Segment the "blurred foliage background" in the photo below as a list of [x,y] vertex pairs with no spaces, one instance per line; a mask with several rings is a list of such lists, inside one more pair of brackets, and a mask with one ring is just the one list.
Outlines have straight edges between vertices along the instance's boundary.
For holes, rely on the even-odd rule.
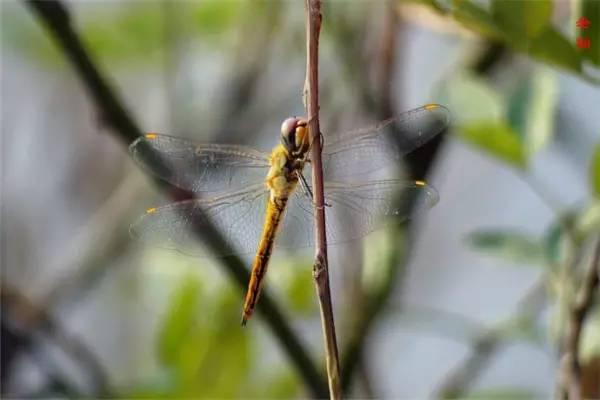
[[[409,227],[373,234],[360,246],[332,250],[333,294],[346,390],[354,397],[400,397],[549,398],[559,387],[560,366],[571,316],[600,231],[600,73],[600,2],[595,0],[444,0],[415,1],[324,1],[321,46],[321,121],[324,133],[368,124],[431,101],[446,105],[453,114],[452,128],[444,136],[406,159],[415,179],[426,175],[441,194],[441,203],[427,214],[415,216]],[[128,226],[145,208],[169,201],[132,162],[105,114],[97,108],[60,47],[28,3],[5,1],[0,3],[2,23],[2,394],[15,397],[100,397],[289,398],[319,395],[274,327],[258,316],[245,330],[238,327],[242,293],[217,259],[197,259],[155,248],[143,248],[129,238]],[[305,31],[303,2],[256,1],[74,1],[66,3],[71,26],[140,129],[205,141],[248,144],[267,151],[278,141],[278,126],[286,116],[304,114],[301,98],[305,69]],[[299,255],[276,251],[266,284],[312,367],[323,373],[323,348],[308,252]],[[579,350],[584,395],[600,398],[600,308],[596,289],[583,328]],[[576,47],[577,37],[591,38],[589,50]],[[575,26],[581,16],[592,22],[586,30]]]

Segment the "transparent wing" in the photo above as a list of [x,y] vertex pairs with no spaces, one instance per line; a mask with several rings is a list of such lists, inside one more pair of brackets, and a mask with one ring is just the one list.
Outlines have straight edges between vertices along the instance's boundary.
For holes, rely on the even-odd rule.
[[210,199],[191,199],[156,208],[148,209],[130,228],[131,235],[145,243],[154,246],[177,250],[185,254],[200,256],[215,256],[208,253],[202,248],[200,238],[209,225],[217,229],[230,245],[230,251],[225,251],[217,255],[222,256],[233,254],[253,254],[256,250],[262,230],[268,197],[268,191],[264,185],[259,184],[240,191]]
[[268,166],[268,155],[245,146],[208,144],[199,145],[187,140],[166,135],[154,134],[147,134],[133,142],[129,148],[134,160],[146,170],[160,178],[180,188],[196,193],[221,192],[235,187],[239,188],[260,182],[264,179]]
[[346,181],[350,178],[354,181],[366,180],[367,175],[388,166],[396,167],[401,157],[421,146],[448,127],[450,120],[450,113],[446,107],[435,104],[428,104],[382,122],[372,127],[350,132],[325,136],[325,143],[322,156],[324,173],[327,180],[334,181]]
[[[328,244],[332,245],[346,243],[360,238],[390,223],[398,223],[406,219],[411,213],[432,208],[439,200],[438,193],[434,188],[421,181],[391,180],[377,181],[357,184],[335,183],[325,183],[325,201],[329,205],[326,209],[326,227]],[[289,204],[282,228],[276,242],[276,246],[290,248],[312,246],[314,242],[313,206],[309,197],[298,188]]]
[[[245,190],[211,199],[192,199],[157,208],[151,208],[131,226],[132,236],[150,245],[177,250],[185,254],[201,256],[210,255],[202,247],[197,232],[203,232],[209,223],[218,229],[231,245],[231,251],[217,255],[222,256],[230,254],[254,254],[262,232],[269,191],[262,185],[256,185]],[[326,210],[328,243],[334,245],[358,239],[390,223],[402,221],[408,216],[410,210],[431,208],[438,200],[437,192],[431,187],[421,182],[410,182],[398,180],[388,180],[352,185],[333,183],[326,185],[326,201],[329,205]],[[313,206],[310,198],[299,187],[290,200],[275,242],[275,246],[291,249],[310,247],[314,244]]]

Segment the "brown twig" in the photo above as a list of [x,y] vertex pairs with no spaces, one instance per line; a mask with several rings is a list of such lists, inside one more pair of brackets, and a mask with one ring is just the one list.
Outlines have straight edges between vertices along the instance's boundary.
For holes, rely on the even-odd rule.
[[315,207],[315,231],[316,241],[314,272],[314,278],[319,301],[326,352],[326,364],[330,395],[330,399],[341,399],[342,392],[341,387],[338,351],[330,289],[325,224],[325,212],[324,191],[319,120],[318,77],[318,52],[319,38],[322,20],[320,0],[306,0],[307,70],[304,96],[308,117],[309,131],[312,135],[312,150],[311,155],[312,179]]
[[[59,1],[38,1],[30,0],[26,3],[47,27],[58,43],[75,69],[84,85],[88,90],[97,108],[106,122],[114,129],[114,133],[128,145],[143,133],[125,110],[116,96],[106,83],[105,79],[100,73],[70,23],[67,8]],[[263,290],[258,310],[282,347],[315,397],[325,397],[327,392],[320,373],[310,358],[307,351],[267,291]],[[194,231],[207,247],[216,254],[223,253],[229,248],[228,242],[216,228],[204,224],[202,231]],[[246,290],[249,274],[244,263],[239,257],[229,256],[220,259],[222,265],[241,288]],[[174,199],[182,195],[181,191],[177,191],[172,187],[161,185]],[[156,155],[152,155],[157,160],[161,159]]]
[[600,284],[599,280],[600,244],[600,239],[598,239],[590,263],[589,268],[584,271],[583,278],[572,307],[571,307],[564,344],[564,351],[561,362],[563,370],[563,374],[562,395],[570,400],[579,400],[582,398],[581,389],[581,366],[579,360],[579,351],[581,335],[584,322],[589,310],[592,306],[595,292]]

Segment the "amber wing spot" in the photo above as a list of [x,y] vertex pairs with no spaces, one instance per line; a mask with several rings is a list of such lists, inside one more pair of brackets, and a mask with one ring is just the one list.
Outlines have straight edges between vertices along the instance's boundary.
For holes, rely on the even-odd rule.
[[439,108],[439,105],[437,104],[427,104],[423,107],[427,110],[431,110]]
[[157,138],[157,134],[155,133],[147,133],[145,136],[145,138],[150,140],[155,139]]
[[154,214],[157,210],[157,208],[155,207],[151,207],[153,208],[149,208],[146,210],[146,214]]
[[415,180],[415,185],[418,186],[426,186],[426,182],[422,180],[417,180],[416,182]]

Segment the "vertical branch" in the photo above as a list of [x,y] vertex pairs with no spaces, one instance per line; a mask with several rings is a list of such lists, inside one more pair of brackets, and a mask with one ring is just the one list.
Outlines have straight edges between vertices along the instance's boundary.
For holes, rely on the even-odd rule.
[[312,150],[311,154],[312,172],[312,179],[315,208],[315,227],[316,247],[315,251],[314,278],[320,306],[323,332],[326,351],[326,365],[330,395],[330,399],[341,399],[340,368],[331,297],[328,267],[327,246],[325,224],[324,191],[321,155],[322,151],[319,122],[318,75],[318,51],[319,37],[322,19],[320,0],[306,0],[306,11],[307,21],[306,25],[307,39],[307,69],[304,96],[305,105],[307,109],[309,130],[312,136]]
[[598,239],[592,256],[590,265],[588,269],[584,271],[584,276],[570,312],[564,346],[564,353],[561,361],[563,370],[562,376],[563,380],[562,391],[562,396],[572,400],[579,400],[582,398],[581,387],[581,367],[578,356],[583,325],[587,314],[593,303],[594,295],[600,285],[599,278],[600,271],[599,267],[600,257],[600,239]]

